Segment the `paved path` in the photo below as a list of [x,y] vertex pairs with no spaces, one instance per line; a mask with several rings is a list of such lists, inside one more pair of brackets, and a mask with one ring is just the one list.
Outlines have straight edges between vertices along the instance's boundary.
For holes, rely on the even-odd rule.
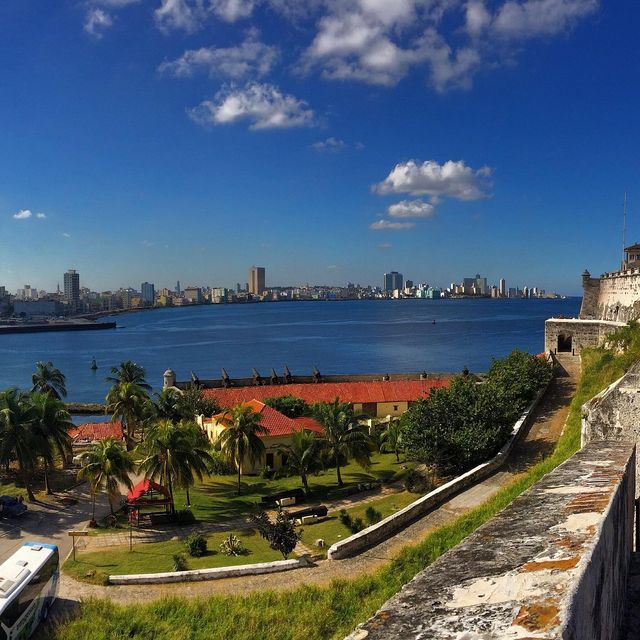
[[315,584],[324,585],[336,578],[351,579],[361,574],[372,572],[397,554],[404,546],[419,542],[432,530],[453,520],[463,513],[483,502],[541,458],[551,452],[564,426],[577,378],[579,364],[576,357],[567,367],[569,373],[555,379],[536,411],[536,417],[527,435],[516,447],[509,461],[501,471],[456,496],[388,540],[356,557],[338,561],[323,560],[310,568],[288,572],[285,579],[281,574],[262,575],[205,582],[161,585],[138,585],[101,587],[78,582],[66,575],[61,579],[61,607],[91,597],[105,597],[122,604],[147,601],[167,596],[197,597],[218,594],[232,594],[243,595],[256,590],[288,590],[302,585]]

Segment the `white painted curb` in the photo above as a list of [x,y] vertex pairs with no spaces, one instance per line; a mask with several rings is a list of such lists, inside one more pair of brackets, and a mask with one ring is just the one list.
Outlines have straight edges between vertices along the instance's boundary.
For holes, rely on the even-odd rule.
[[109,576],[109,583],[115,585],[142,584],[156,584],[210,580],[251,575],[256,575],[286,571],[309,566],[311,564],[306,557],[271,562],[185,571],[142,574],[116,575]]

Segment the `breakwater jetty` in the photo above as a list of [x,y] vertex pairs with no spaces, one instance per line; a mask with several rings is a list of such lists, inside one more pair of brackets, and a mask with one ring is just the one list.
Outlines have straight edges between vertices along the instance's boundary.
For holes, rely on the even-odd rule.
[[116,328],[116,322],[96,322],[85,320],[75,320],[73,321],[57,321],[42,323],[18,323],[14,324],[0,325],[0,335],[6,334],[29,333],[51,332],[72,331],[103,330],[112,329]]

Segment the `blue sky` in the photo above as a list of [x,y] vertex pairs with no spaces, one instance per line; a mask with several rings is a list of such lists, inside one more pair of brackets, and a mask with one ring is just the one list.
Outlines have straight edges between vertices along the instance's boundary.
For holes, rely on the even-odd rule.
[[248,267],[255,263],[267,267],[267,285],[356,282],[380,285],[383,272],[395,269],[414,280],[443,285],[478,272],[495,282],[504,275],[508,285],[535,285],[569,294],[580,293],[580,272],[587,267],[595,274],[615,268],[620,258],[623,193],[629,191],[629,241],[640,239],[639,50],[637,39],[640,5],[628,0],[312,0],[5,0],[0,5],[0,284],[53,289],[69,266],[80,270],[82,284],[100,290],[154,281],[157,287],[190,284],[229,286],[246,281]]

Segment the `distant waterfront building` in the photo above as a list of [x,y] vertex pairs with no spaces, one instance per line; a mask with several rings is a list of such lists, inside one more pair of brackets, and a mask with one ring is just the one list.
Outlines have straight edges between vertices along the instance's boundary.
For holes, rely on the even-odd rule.
[[400,272],[392,271],[389,273],[385,273],[383,279],[383,290],[390,293],[396,290],[402,291],[403,287],[403,276]]
[[64,298],[70,306],[72,311],[76,311],[79,307],[80,293],[80,287],[79,274],[73,269],[69,269],[64,275]]
[[153,306],[155,302],[155,287],[153,283],[143,282],[141,285],[141,300],[144,305],[149,306]]
[[262,295],[265,290],[265,268],[263,267],[252,266],[249,271],[249,285],[248,292],[254,295]]
[[176,284],[175,292],[179,297],[181,293],[181,290],[180,281],[178,280]]
[[506,287],[506,280],[502,277],[499,281],[499,296],[502,297],[506,297],[506,292],[507,294]]
[[203,302],[203,298],[202,289],[199,287],[186,287],[184,293],[184,298],[190,303],[195,304],[199,304]]

